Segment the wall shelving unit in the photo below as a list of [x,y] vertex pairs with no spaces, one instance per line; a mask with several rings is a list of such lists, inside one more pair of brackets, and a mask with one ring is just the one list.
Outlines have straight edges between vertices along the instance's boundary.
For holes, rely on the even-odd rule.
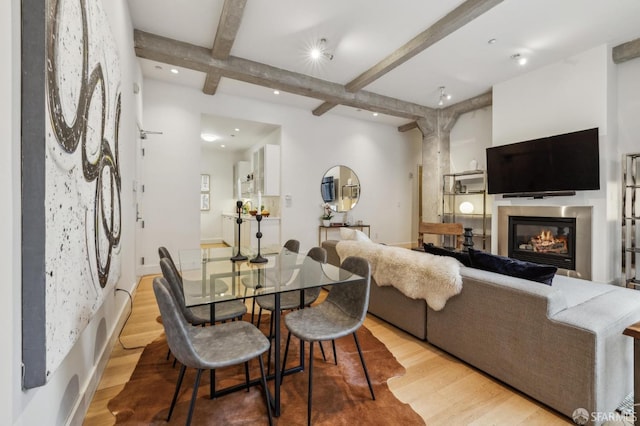
[[487,199],[486,172],[481,169],[456,173],[444,174],[442,178],[442,222],[449,223],[461,222],[464,228],[473,228],[474,248],[485,250],[490,247],[490,224],[491,216],[488,212]]
[[637,267],[640,256],[640,248],[637,243],[640,239],[640,227],[636,226],[640,218],[640,153],[624,155],[622,161],[622,270],[622,274],[626,287],[633,288],[640,288],[640,275]]

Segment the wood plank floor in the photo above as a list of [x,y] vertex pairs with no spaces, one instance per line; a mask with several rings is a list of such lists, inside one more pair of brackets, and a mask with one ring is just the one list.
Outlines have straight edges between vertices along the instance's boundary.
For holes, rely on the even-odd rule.
[[[389,380],[389,387],[399,400],[409,404],[425,421],[427,425],[528,425],[569,425],[573,422],[516,391],[425,342],[418,340],[369,314],[365,324],[378,339],[382,341],[406,369],[406,374]],[[162,333],[162,326],[156,320],[159,313],[151,285],[153,276],[146,276],[141,279],[133,299],[133,311],[121,334],[121,342],[116,342],[105,371],[85,417],[84,425],[91,426],[113,425],[115,419],[107,408],[108,401],[120,392],[129,378],[140,356],[143,347]]]

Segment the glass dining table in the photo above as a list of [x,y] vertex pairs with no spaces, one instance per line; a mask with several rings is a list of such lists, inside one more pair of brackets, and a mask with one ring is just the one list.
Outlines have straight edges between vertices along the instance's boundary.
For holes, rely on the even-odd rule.
[[[252,263],[251,260],[258,254],[249,249],[241,248],[240,252],[247,257],[247,260],[234,261],[230,259],[239,251],[233,247],[219,248],[193,249],[179,251],[179,266],[182,277],[186,307],[209,305],[211,309],[211,318],[215,318],[215,309],[217,303],[233,300],[242,300],[270,294],[274,296],[275,307],[274,312],[280,312],[280,295],[286,292],[299,291],[301,307],[304,303],[304,290],[312,288],[362,282],[365,278],[330,264],[318,262],[303,254],[299,254],[280,247],[271,247],[263,248],[260,255],[268,260],[264,263]],[[280,377],[285,374],[290,374],[304,369],[304,345],[300,345],[300,362],[298,366],[284,371],[280,363],[281,335],[281,315],[274,315],[274,375],[268,377],[274,379],[274,389],[272,397],[272,404],[275,416],[280,416]],[[245,384],[216,393],[212,371],[211,390],[211,397],[246,388]],[[249,384],[260,384],[257,379]]]

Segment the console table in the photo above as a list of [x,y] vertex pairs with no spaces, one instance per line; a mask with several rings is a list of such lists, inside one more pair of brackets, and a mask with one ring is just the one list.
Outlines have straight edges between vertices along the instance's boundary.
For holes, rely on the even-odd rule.
[[328,234],[329,230],[338,230],[342,228],[354,228],[364,232],[365,228],[369,238],[371,237],[370,232],[370,225],[364,224],[358,225],[352,225],[330,226],[326,227],[321,225],[318,228],[318,246],[320,246],[322,242],[322,233],[324,230],[324,240],[328,240]]

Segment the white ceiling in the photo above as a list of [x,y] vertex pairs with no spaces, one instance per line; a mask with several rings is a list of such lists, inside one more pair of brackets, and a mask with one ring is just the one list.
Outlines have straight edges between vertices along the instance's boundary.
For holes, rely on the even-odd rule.
[[[614,46],[640,37],[640,0],[505,0],[484,14],[367,86],[363,90],[438,109],[438,87],[443,85],[452,96],[449,105],[487,92],[495,84],[582,52],[604,43]],[[347,83],[383,59],[461,4],[463,0],[405,0],[383,1],[359,0],[325,0],[312,2],[305,0],[248,0],[231,55],[341,84]],[[134,28],[208,48],[212,47],[224,0],[128,0]],[[276,96],[270,89],[223,78],[216,92],[266,100],[307,109],[311,113],[322,101],[282,92]],[[169,72],[169,66],[144,59],[140,59],[144,77],[202,89],[205,79],[204,73],[183,69],[176,75]],[[370,112],[339,106],[327,112],[395,125],[404,124],[409,120],[381,115],[374,118]],[[314,65],[307,59],[306,48],[324,36],[327,46],[335,58]],[[529,59],[527,65],[520,66],[510,57],[518,52]]]

